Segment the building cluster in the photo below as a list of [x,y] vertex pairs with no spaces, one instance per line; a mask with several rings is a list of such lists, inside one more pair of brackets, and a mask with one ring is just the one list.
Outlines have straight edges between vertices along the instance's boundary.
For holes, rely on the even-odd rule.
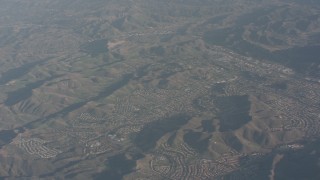
[[[191,149],[188,145],[182,143],[177,147],[173,148],[166,144],[162,144],[162,145],[154,155],[154,158],[150,162],[150,168],[152,172],[158,174],[162,177],[176,179],[208,179],[217,178],[221,176],[229,173],[239,168],[239,159],[244,155],[236,155],[224,156],[217,160],[199,159],[198,155],[198,154]],[[199,160],[191,160],[193,159],[197,159]]]
[[62,151],[52,148],[47,147],[46,144],[47,142],[41,139],[37,138],[35,138],[25,139],[20,136],[18,144],[18,147],[26,151],[28,154],[37,156],[43,158],[53,158],[57,156],[58,154],[62,153]]

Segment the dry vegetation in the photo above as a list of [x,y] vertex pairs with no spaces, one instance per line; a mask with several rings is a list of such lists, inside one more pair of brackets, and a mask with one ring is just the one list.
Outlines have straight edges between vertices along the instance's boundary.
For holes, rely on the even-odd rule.
[[[299,1],[209,0],[164,0],[160,1],[140,0],[94,0],[90,1],[36,0],[3,0],[0,12],[0,177],[9,178],[107,179],[195,179],[273,179],[290,177],[285,169],[287,163],[294,161],[302,154],[311,159],[318,156],[320,93],[320,65],[318,61],[320,8],[318,3],[312,2],[301,5]],[[310,166],[316,168],[316,162],[311,161]]]

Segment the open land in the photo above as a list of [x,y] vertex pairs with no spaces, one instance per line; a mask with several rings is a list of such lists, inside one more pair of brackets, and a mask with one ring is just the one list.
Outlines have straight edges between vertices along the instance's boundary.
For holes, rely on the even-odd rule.
[[281,0],[165,0],[158,1],[142,0],[93,0],[89,1],[79,0],[72,1],[54,0],[1,0],[0,12],[0,177],[11,179],[23,178],[32,179],[153,179],[319,179],[320,95],[320,5],[317,1]]

